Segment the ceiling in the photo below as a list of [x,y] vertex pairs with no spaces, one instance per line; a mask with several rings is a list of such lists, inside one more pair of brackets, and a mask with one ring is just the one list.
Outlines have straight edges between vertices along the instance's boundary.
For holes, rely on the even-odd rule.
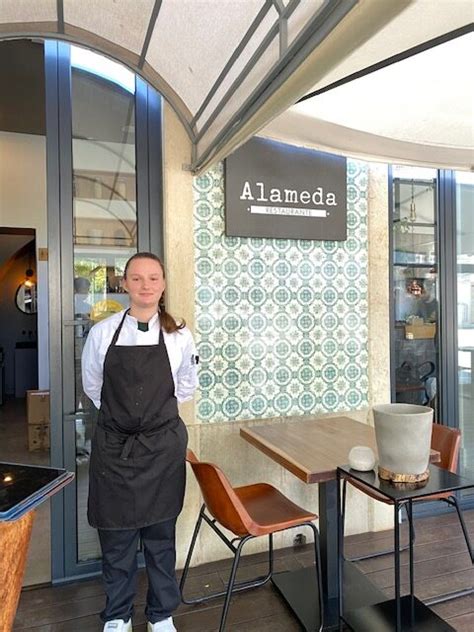
[[474,6],[471,0],[308,0],[80,0],[0,0],[0,37],[54,37],[82,44],[118,60],[140,74],[159,90],[177,112],[193,143],[192,170],[199,172],[229,153],[310,91],[319,90],[394,55],[472,23]]
[[9,86],[8,90],[2,89],[0,93],[0,131],[45,135],[45,81],[43,45],[29,41],[22,41],[10,41],[0,42],[0,86]]
[[29,243],[34,244],[34,235],[28,234],[4,234],[0,233],[0,268],[14,256],[19,251]]

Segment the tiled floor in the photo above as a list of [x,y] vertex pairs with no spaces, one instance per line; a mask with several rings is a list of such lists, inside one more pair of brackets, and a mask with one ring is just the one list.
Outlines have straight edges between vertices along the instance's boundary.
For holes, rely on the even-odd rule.
[[[455,514],[444,514],[438,517],[418,519],[416,525],[415,567],[416,593],[422,600],[441,593],[473,586],[474,572]],[[99,578],[79,583],[54,588],[46,587],[26,591],[22,594],[14,631],[47,632],[99,632],[102,628],[97,615],[103,605],[103,595]],[[271,585],[234,596],[231,605],[227,630],[231,632],[298,632],[300,626]],[[217,630],[223,600],[206,602],[198,607],[180,606],[174,621],[179,632],[209,632]],[[202,594],[224,586],[229,568],[228,560],[198,567],[191,570],[188,587],[190,594]],[[474,594],[432,607],[459,632],[472,632],[474,628]],[[389,595],[393,594],[393,556],[384,556],[358,563],[374,583]],[[388,547],[393,540],[389,531],[347,537],[346,552],[348,556]],[[276,551],[276,570],[288,570],[311,564],[311,552],[307,547]],[[140,575],[133,632],[146,632],[143,612],[146,590],[146,579],[143,570]],[[259,554],[243,558],[240,579],[246,578],[266,572],[265,555]],[[465,513],[471,535],[474,539],[474,510]],[[407,581],[407,553],[402,553],[403,573],[402,582]],[[406,590],[407,586],[404,582],[401,588]]]

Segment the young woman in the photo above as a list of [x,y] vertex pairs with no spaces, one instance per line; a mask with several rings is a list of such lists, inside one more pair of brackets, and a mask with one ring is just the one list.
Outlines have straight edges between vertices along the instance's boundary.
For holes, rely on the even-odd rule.
[[183,503],[185,480],[186,428],[179,416],[177,403],[191,398],[197,385],[197,357],[191,333],[182,323],[178,324],[165,310],[163,300],[165,277],[162,262],[152,253],[138,253],[130,258],[124,269],[123,286],[129,295],[130,308],[97,323],[89,332],[82,356],[82,373],[84,390],[99,410],[98,421],[92,444],[89,487],[88,518],[91,526],[97,528],[101,545],[106,596],[106,606],[100,617],[105,623],[104,632],[130,632],[136,583],[136,554],[139,537],[142,541],[149,584],[146,609],[148,632],[172,632],[176,630],[171,615],[181,601],[175,574],[175,524]]

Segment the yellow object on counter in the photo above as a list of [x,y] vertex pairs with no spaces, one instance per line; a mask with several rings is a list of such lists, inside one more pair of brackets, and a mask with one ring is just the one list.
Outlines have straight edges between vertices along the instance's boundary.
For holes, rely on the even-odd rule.
[[415,324],[405,324],[405,339],[427,339],[434,338],[436,333],[436,323],[419,323]]

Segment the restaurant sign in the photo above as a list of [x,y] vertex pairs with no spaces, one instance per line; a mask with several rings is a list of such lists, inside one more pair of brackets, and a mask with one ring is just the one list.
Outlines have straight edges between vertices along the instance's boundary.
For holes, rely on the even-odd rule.
[[225,195],[226,235],[231,236],[303,239],[320,240],[346,240],[346,161],[344,157],[255,137],[239,148],[225,160]]

